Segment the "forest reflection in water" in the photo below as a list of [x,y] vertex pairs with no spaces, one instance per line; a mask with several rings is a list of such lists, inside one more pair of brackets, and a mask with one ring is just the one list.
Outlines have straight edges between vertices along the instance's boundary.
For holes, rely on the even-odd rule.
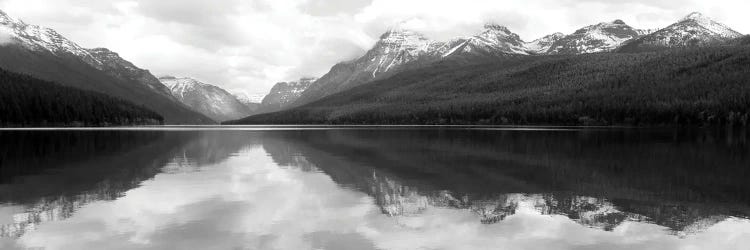
[[0,248],[96,249],[139,248],[221,249],[230,248],[269,249],[352,249],[484,248],[496,246],[512,249],[542,249],[553,244],[559,248],[676,249],[690,247],[721,249],[744,249],[750,245],[750,183],[750,150],[745,132],[614,130],[522,130],[385,128],[333,129],[174,131],[167,130],[43,131],[0,131]]

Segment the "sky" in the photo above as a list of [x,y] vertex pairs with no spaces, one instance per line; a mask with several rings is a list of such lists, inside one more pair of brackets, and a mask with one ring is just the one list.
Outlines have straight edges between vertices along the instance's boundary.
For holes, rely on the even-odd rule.
[[556,32],[570,33],[587,25],[620,19],[637,28],[663,28],[696,10],[745,34],[750,33],[750,20],[746,13],[750,6],[750,0],[619,0],[523,0],[301,0],[12,0],[0,0],[0,8],[11,16],[29,23],[52,28],[83,47],[105,47],[117,52],[124,58],[157,75],[187,76],[222,87],[232,92],[263,95],[277,82],[294,80],[304,77],[319,77],[326,73],[335,63],[359,57],[374,44],[379,36],[390,28],[397,26],[418,31],[435,40],[447,40],[456,36],[468,36],[479,32],[484,23],[492,22],[506,26],[528,41]]

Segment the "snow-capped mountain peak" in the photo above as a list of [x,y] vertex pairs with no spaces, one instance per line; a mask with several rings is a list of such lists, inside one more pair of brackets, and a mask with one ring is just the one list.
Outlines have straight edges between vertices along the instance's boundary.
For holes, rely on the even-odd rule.
[[131,71],[145,71],[136,67],[136,66],[120,57],[118,53],[112,51],[106,48],[95,48],[91,49],[83,49],[90,55],[91,55],[96,62],[90,64],[101,71],[106,64],[115,64],[121,67],[126,70]]
[[415,31],[397,28],[393,28],[382,35],[376,45],[376,48],[382,48],[386,54],[387,53],[394,52],[394,50],[400,51],[417,52],[424,52],[429,49],[429,46],[435,42],[428,39],[422,34]]
[[239,91],[241,92],[236,92],[232,93],[239,101],[247,105],[250,104],[260,104],[265,96],[266,95],[260,94],[249,94],[245,92]]
[[4,12],[5,11],[0,10],[0,24],[6,25],[9,24],[22,24],[26,25],[22,21],[11,17]]
[[627,52],[635,52],[647,50],[655,50],[669,48],[708,46],[714,44],[720,44],[742,36],[740,32],[735,31],[723,24],[719,23],[700,13],[694,12],[681,19],[676,23],[633,41],[624,46],[620,51]]
[[715,34],[725,38],[737,38],[743,34],[733,30],[725,25],[721,24],[706,16],[698,12],[693,12],[680,20],[678,24],[682,23],[683,24],[688,25],[692,24],[697,25]]
[[265,112],[271,112],[280,110],[294,103],[314,82],[318,80],[318,78],[312,77],[306,77],[296,81],[284,82],[280,82],[273,86],[270,92],[262,100],[261,110]]
[[174,95],[179,98],[184,98],[186,93],[188,93],[206,85],[208,85],[189,77],[164,76],[159,78],[160,81],[171,90]]
[[388,41],[393,42],[407,41],[414,40],[428,40],[424,35],[418,32],[412,30],[396,27],[388,30],[388,31],[381,35],[380,40],[388,42]]
[[500,41],[513,43],[515,45],[521,45],[523,42],[520,36],[510,31],[507,27],[492,23],[489,23],[484,26],[485,30],[480,34],[476,36],[476,37],[485,39],[494,42]]
[[542,54],[547,52],[555,42],[565,37],[565,34],[558,32],[557,33],[551,34],[535,40],[531,42],[526,43],[526,48],[531,52],[537,54]]
[[53,29],[43,27],[36,25],[31,25],[27,24],[21,20],[11,17],[0,10],[0,32],[6,33],[12,38],[14,43],[21,45],[31,50],[40,51],[47,51],[56,55],[67,53],[79,57],[87,63],[96,66],[100,66],[101,62],[94,57],[85,49],[64,37]]
[[443,58],[464,55],[487,56],[516,55],[524,55],[528,54],[524,41],[516,34],[510,31],[507,27],[492,23],[484,24],[484,30],[480,33],[471,37],[462,37],[456,38],[444,44],[438,51]]
[[596,31],[604,29],[611,29],[622,28],[633,29],[633,28],[623,21],[619,19],[609,22],[603,22],[583,28],[582,30],[592,31]]
[[400,28],[393,28],[382,35],[380,39],[370,51],[365,56],[367,63],[366,68],[371,68],[372,76],[375,77],[380,74],[390,71],[393,68],[418,59],[432,53],[440,44],[427,38],[420,33],[411,30]]
[[201,113],[217,121],[223,121],[242,118],[250,114],[252,110],[227,91],[215,85],[204,83],[195,79],[186,77],[163,76],[158,79],[171,90],[172,94],[184,104]]
[[548,52],[555,54],[578,54],[585,53],[608,52],[614,50],[627,41],[641,36],[643,32],[628,25],[623,21],[618,19],[611,22],[604,22],[593,25],[587,26],[576,31],[574,33],[556,41],[550,48]]

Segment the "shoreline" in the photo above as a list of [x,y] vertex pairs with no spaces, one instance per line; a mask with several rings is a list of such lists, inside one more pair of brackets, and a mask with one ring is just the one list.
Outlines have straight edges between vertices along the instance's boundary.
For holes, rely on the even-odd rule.
[[562,125],[558,126],[552,125],[483,125],[312,125],[306,124],[304,125],[172,125],[150,126],[124,126],[102,127],[0,127],[0,132],[5,131],[119,131],[135,130],[146,131],[152,130],[159,131],[199,131],[244,130],[253,131],[276,130],[348,130],[377,129],[460,129],[483,130],[518,131],[571,131],[594,130],[673,130],[677,131],[692,130],[745,130],[749,128],[729,127],[713,127],[679,126],[675,127],[669,126],[646,126],[642,127],[636,126],[568,126]]

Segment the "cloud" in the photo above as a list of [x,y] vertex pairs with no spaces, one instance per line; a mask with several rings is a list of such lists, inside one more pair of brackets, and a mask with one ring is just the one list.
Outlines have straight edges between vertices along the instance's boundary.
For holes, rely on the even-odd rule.
[[318,16],[330,16],[342,14],[344,15],[357,12],[363,8],[371,4],[372,0],[311,0],[306,2],[301,5],[302,11],[311,15]]
[[500,0],[233,0],[204,1],[200,0],[0,0],[0,8],[9,14],[26,22],[51,27],[85,47],[106,47],[118,52],[127,59],[158,74],[191,76],[226,88],[256,94],[265,94],[276,82],[293,80],[306,76],[321,76],[338,62],[354,58],[366,51],[385,30],[396,25],[406,25],[435,39],[446,40],[456,36],[466,36],[479,32],[483,23],[492,22],[507,26],[527,41],[556,32],[571,33],[583,26],[619,18],[638,28],[658,28],[666,26],[692,11],[700,11],[744,33],[750,32],[750,24],[746,20],[744,10],[750,8],[750,3],[743,0],[718,0],[714,1],[680,0],[651,1],[647,0],[610,1],[606,0],[534,0],[522,1]]

